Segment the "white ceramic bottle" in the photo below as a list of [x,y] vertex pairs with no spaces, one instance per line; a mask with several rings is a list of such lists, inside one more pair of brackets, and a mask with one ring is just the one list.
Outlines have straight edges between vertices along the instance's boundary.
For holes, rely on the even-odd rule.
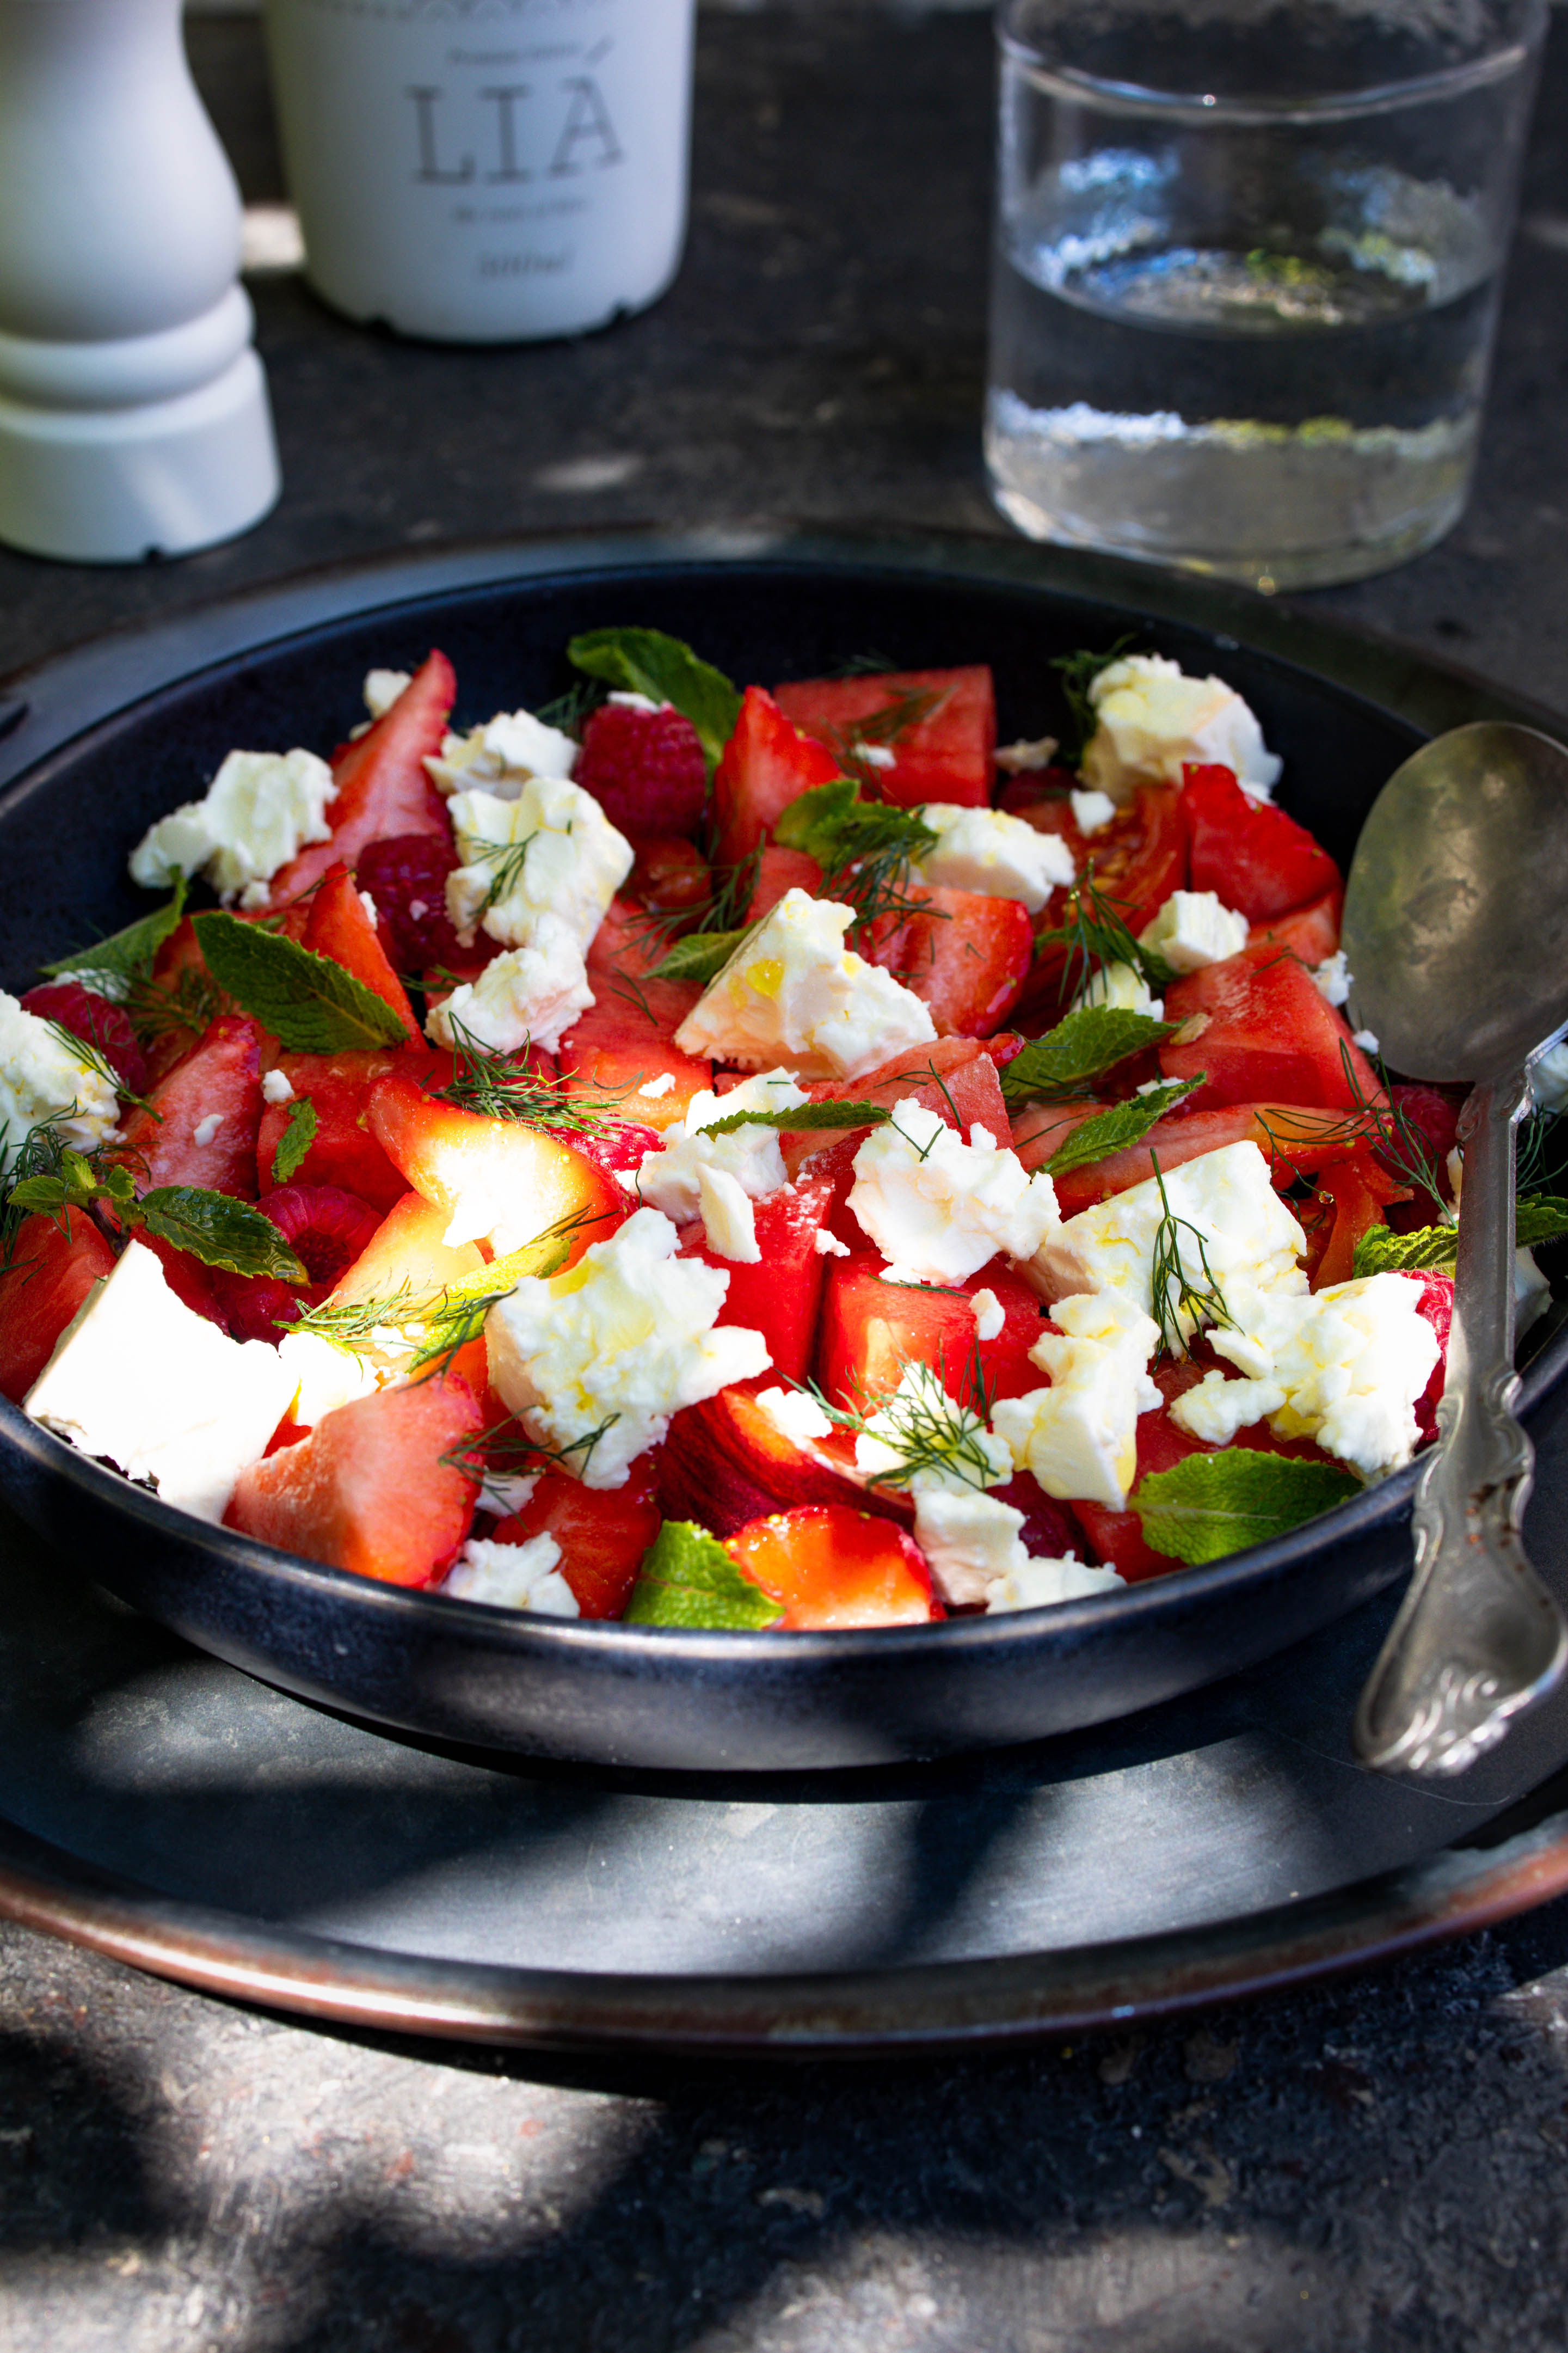
[[180,34],[180,0],[0,0],[0,539],[34,553],[89,562],[140,561],[150,553],[180,554],[235,535],[257,521],[278,497],[279,475],[265,382],[251,343],[252,311],[237,281],[242,213],[232,174],[189,76]]
[[694,0],[266,0],[268,40],[289,185],[302,222],[310,280],[329,301],[359,321],[383,321],[404,333],[444,341],[501,342],[580,332],[654,301],[678,269],[686,228]]

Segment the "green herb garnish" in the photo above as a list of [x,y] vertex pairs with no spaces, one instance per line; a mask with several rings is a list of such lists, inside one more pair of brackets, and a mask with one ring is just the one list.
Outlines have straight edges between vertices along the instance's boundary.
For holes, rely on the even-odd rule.
[[1054,1177],[1137,1144],[1159,1120],[1205,1081],[1206,1073],[1201,1072],[1190,1080],[1177,1081],[1153,1087],[1081,1123],[1046,1164],[1046,1172]]
[[754,1630],[775,1625],[784,1613],[779,1604],[742,1574],[721,1542],[696,1523],[666,1521],[643,1559],[623,1619],[626,1623],[702,1630]]
[[1131,1056],[1171,1037],[1178,1025],[1158,1021],[1150,1016],[1110,1006],[1086,1006],[1074,1010],[1045,1036],[1030,1041],[999,1072],[1004,1099],[1010,1111],[1019,1109],[1027,1102],[1074,1093],[1088,1081]]
[[105,1166],[79,1154],[65,1150],[55,1171],[27,1176],[12,1187],[8,1198],[13,1208],[53,1214],[104,1202],[122,1229],[147,1230],[210,1266],[248,1276],[268,1275],[296,1285],[309,1282],[309,1273],[275,1225],[257,1208],[219,1191],[184,1186],[161,1187],[138,1196],[130,1170],[119,1163]]
[[213,910],[195,916],[194,924],[207,969],[227,995],[273,1033],[286,1050],[325,1054],[402,1043],[407,1035],[404,1019],[386,1002],[335,961],[227,913]]
[[1193,1454],[1168,1471],[1147,1474],[1131,1492],[1131,1507],[1138,1513],[1145,1542],[1154,1550],[1190,1564],[1206,1563],[1281,1535],[1361,1493],[1361,1482],[1351,1473],[1331,1465],[1235,1446],[1211,1454]]
[[641,693],[658,703],[669,703],[690,722],[699,735],[710,770],[716,766],[740,715],[742,694],[720,670],[700,659],[688,644],[661,631],[637,628],[609,628],[580,634],[570,640],[566,655],[574,667],[618,690]]
[[308,1095],[295,1099],[290,1107],[288,1121],[274,1155],[272,1178],[274,1186],[286,1185],[290,1182],[308,1155],[316,1134],[318,1123],[314,1106]]

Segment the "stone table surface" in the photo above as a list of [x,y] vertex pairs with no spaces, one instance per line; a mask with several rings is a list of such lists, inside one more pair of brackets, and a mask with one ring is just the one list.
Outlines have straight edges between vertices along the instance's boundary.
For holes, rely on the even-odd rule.
[[[1568,1905],[1389,1973],[1131,2036],[993,2060],[781,2070],[552,2064],[315,2030],[203,1998],[15,1928],[0,1931],[0,2340],[10,2353],[371,2353],[611,2352],[858,2353],[874,2346],[939,2353],[1278,2353],[1568,2347]],[[784,514],[840,525],[887,521],[997,530],[978,463],[991,70],[985,20],[837,8],[704,16],[700,47],[694,232],[681,280],[654,312],[602,337],[545,348],[470,352],[401,344],[336,321],[288,273],[252,280],[289,484],[277,513],[236,545],[174,565],[89,573],[0,554],[6,665],[310,565],[451,539],[650,520],[679,525]],[[1568,710],[1568,489],[1563,439],[1568,241],[1561,35],[1532,151],[1478,490],[1467,519],[1439,550],[1390,576],[1303,601],[1449,655]],[[255,23],[229,16],[192,24],[194,62],[252,203],[282,197]]]

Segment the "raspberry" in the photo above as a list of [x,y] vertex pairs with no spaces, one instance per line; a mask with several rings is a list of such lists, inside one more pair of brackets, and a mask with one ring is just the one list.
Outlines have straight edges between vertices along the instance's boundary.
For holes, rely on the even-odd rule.
[[262,1196],[257,1206],[276,1225],[308,1271],[310,1284],[306,1289],[269,1276],[247,1277],[222,1270],[209,1271],[230,1335],[237,1340],[259,1339],[277,1344],[282,1326],[295,1321],[303,1308],[322,1299],[360,1256],[382,1221],[380,1213],[349,1192],[332,1186],[285,1186]]
[[20,1000],[24,1009],[53,1022],[95,1047],[116,1074],[124,1092],[134,1095],[145,1092],[148,1077],[146,1064],[129,1017],[121,1007],[78,983],[66,981],[43,986],[27,992]]
[[396,972],[412,975],[434,965],[453,965],[464,955],[447,915],[445,884],[455,861],[450,844],[430,834],[397,836],[370,843],[360,852],[354,871],[357,887],[369,892],[376,907],[382,943]]
[[668,705],[654,712],[611,702],[596,710],[587,721],[574,780],[600,801],[611,823],[623,829],[669,834],[693,834],[701,818],[707,792],[707,770],[700,742],[692,723]]

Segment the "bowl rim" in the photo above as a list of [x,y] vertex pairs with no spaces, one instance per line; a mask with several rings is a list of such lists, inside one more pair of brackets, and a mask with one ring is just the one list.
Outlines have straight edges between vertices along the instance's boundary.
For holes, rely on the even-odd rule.
[[[1248,590],[1064,547],[946,531],[836,533],[766,522],[677,535],[658,528],[478,542],[437,551],[331,565],[166,619],[103,636],[0,678],[0,819],[100,735],[153,712],[165,693],[380,613],[550,580],[736,570],[929,577],[1105,605],[1109,624],[1136,618],[1208,635],[1221,653],[1245,650],[1427,733],[1479,717],[1507,718],[1568,733],[1562,714],[1392,637],[1325,620]],[[1407,1514],[1425,1457],[1268,1543],[1118,1589],[1026,1610],[889,1628],[794,1630],[782,1652],[777,1632],[654,1627],[486,1609],[429,1588],[395,1587],[292,1554],[177,1510],[28,1419],[19,1406],[0,1398],[0,1441],[39,1472],[159,1535],[211,1549],[222,1564],[403,1623],[479,1637],[491,1653],[567,1656],[580,1651],[604,1663],[658,1657],[671,1664],[863,1665],[873,1660],[993,1653],[1060,1635],[1064,1648],[1119,1623],[1144,1628],[1186,1615],[1185,1603],[1262,1589],[1329,1549],[1366,1539]],[[1568,1371],[1568,1320],[1536,1352],[1521,1377],[1520,1411],[1531,1414]]]

